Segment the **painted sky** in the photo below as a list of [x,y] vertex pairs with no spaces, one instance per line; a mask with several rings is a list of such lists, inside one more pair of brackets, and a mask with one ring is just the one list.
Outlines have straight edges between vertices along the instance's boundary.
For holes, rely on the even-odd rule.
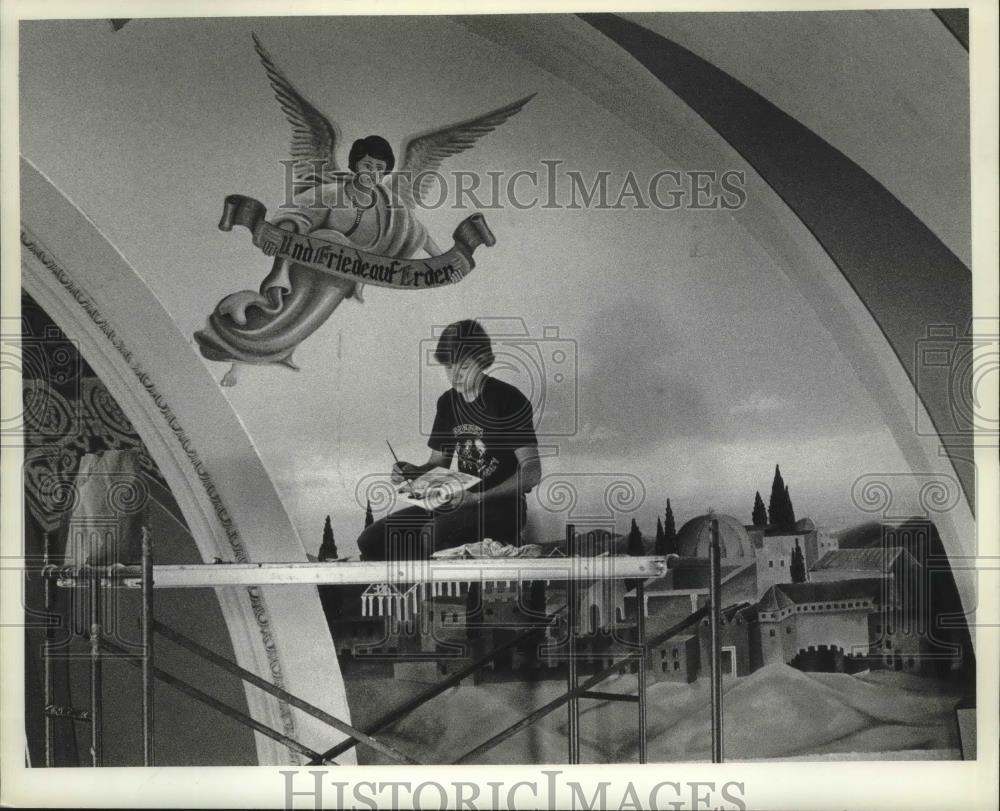
[[[443,372],[423,364],[421,348],[439,326],[467,316],[485,318],[495,335],[524,326],[531,337],[557,329],[559,346],[577,357],[578,374],[554,394],[546,415],[576,434],[542,439],[549,448],[544,470],[580,482],[582,503],[599,502],[605,483],[626,473],[640,480],[645,499],[634,514],[648,535],[669,496],[679,523],[712,507],[748,522],[756,489],[767,498],[775,463],[780,463],[798,514],[834,527],[866,519],[850,502],[852,483],[867,472],[908,470],[870,397],[808,307],[760,246],[723,211],[515,209],[509,206],[484,212],[498,244],[478,254],[479,266],[460,286],[412,293],[367,288],[366,304],[345,303],[296,353],[299,373],[279,368],[245,368],[227,396],[259,450],[308,549],[318,547],[323,518],[330,513],[341,553],[350,553],[364,513],[356,498],[360,481],[389,467],[387,437],[403,458],[424,461],[427,412],[446,384]],[[647,179],[661,169],[701,169],[678,164],[574,89],[455,23],[441,18],[264,18],[223,20],[136,20],[115,34],[106,21],[40,22],[21,25],[21,151],[86,213],[133,265],[186,335],[194,334],[219,298],[238,289],[256,288],[270,266],[242,233],[222,233],[216,227],[226,194],[254,195],[273,210],[280,202],[289,131],[251,45],[253,31],[301,93],[342,125],[347,140],[377,132],[396,145],[408,134],[470,117],[534,92],[538,94],[522,112],[446,168],[477,171],[543,170],[542,160],[557,160],[588,177],[605,170],[615,190],[630,172]],[[419,215],[442,247],[466,211],[439,209]],[[533,537],[559,537],[563,515],[532,505]],[[511,348],[507,378],[523,385],[532,381]],[[538,341],[540,356],[549,358],[556,339]],[[534,379],[555,387],[552,366]],[[226,367],[206,362],[219,380]]]

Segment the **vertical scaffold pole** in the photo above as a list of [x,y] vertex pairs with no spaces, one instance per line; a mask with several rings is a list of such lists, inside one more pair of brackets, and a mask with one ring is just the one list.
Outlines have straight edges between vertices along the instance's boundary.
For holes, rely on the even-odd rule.
[[154,657],[154,637],[152,626],[154,612],[153,561],[150,532],[144,524],[141,529],[142,578],[141,583],[142,606],[141,611],[141,640],[143,648],[142,661],[142,689],[143,753],[144,765],[148,767],[153,765],[154,738],[153,723],[154,677],[153,673]]
[[637,632],[641,656],[638,667],[638,708],[639,740],[638,744],[640,765],[647,763],[647,661],[644,592],[644,581],[640,579],[637,583],[636,588],[637,618]]
[[[572,577],[567,583],[567,691],[575,690],[578,684],[577,675],[576,646],[577,614],[577,581]],[[567,702],[568,714],[568,763],[573,764],[579,763],[579,700],[574,697]],[[571,566],[577,566],[576,556],[577,550],[574,524],[567,524],[566,529],[567,552]]]
[[51,561],[52,538],[50,532],[44,532],[42,585],[43,589],[43,607],[46,625],[44,633],[43,652],[44,686],[44,696],[43,700],[45,761],[46,767],[52,767],[54,763],[54,726],[55,720],[46,709],[54,705],[54,672],[52,662],[52,647],[55,637],[55,626],[53,614],[54,602],[54,583],[46,574]]
[[[102,757],[102,665],[100,646],[102,630],[99,622],[93,621],[90,627],[90,673],[91,749],[92,767],[101,767]],[[90,585],[92,592],[91,606],[95,614],[94,619],[100,615],[96,613],[100,606],[100,601],[98,596],[101,585],[99,579],[95,576],[92,580]]]
[[723,760],[722,738],[723,734],[722,699],[721,646],[720,624],[721,620],[721,556],[718,519],[712,518],[711,523],[711,534],[709,554],[710,582],[710,606],[711,718],[712,762],[720,764]]

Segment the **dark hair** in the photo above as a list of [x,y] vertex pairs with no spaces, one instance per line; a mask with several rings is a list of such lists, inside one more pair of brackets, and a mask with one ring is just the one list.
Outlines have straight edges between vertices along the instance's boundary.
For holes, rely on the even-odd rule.
[[382,137],[375,135],[370,135],[364,138],[354,141],[349,154],[348,165],[350,171],[354,172],[359,161],[366,156],[386,162],[386,172],[391,172],[395,164],[395,158],[390,144]]
[[478,321],[467,319],[450,324],[443,330],[434,353],[434,358],[438,363],[454,365],[468,357],[475,357],[486,367],[491,366],[495,360],[490,339],[484,328]]

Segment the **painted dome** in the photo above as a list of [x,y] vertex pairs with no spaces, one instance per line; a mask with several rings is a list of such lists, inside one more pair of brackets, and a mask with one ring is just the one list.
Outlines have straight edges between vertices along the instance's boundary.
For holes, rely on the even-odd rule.
[[708,558],[711,533],[711,521],[714,517],[719,523],[721,553],[723,558],[749,558],[753,556],[749,535],[741,522],[734,517],[722,514],[707,514],[692,519],[685,523],[678,532],[677,543],[678,553],[683,557],[693,557]]

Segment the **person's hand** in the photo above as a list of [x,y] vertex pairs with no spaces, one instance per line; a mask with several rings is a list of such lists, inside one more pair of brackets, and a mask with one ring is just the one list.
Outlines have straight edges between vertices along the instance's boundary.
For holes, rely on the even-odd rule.
[[425,505],[428,510],[454,510],[460,507],[468,507],[476,504],[480,497],[476,493],[465,490],[456,484],[444,483],[428,489],[425,495]]
[[408,462],[400,461],[393,465],[391,476],[392,483],[397,485],[414,478],[419,475],[419,471],[418,467]]

